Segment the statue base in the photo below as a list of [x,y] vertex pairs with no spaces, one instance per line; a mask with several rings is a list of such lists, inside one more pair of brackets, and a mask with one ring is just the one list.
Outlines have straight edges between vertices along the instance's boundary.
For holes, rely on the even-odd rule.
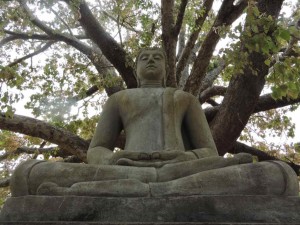
[[156,222],[160,223],[167,222],[204,222],[227,223],[300,223],[300,198],[296,197],[270,196],[206,196],[197,195],[193,196],[168,197],[158,198],[134,198],[100,197],[70,196],[35,196],[13,197],[7,200],[1,212],[1,221],[61,221],[88,221],[111,222]]

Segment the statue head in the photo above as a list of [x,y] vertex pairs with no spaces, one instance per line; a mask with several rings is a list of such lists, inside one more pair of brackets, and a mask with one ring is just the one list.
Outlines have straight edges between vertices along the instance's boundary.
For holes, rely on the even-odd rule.
[[166,63],[166,55],[164,51],[162,49],[158,48],[147,48],[145,49],[141,49],[136,58],[136,62],[135,66],[136,72],[136,77],[138,85],[139,88],[143,82],[147,82],[148,81],[153,82],[157,81],[162,83],[161,84],[164,88],[166,85],[166,70],[167,72]]

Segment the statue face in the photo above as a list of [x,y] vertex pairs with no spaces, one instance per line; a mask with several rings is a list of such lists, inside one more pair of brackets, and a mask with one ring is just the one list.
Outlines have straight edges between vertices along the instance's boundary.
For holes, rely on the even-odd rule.
[[146,80],[157,81],[163,81],[166,75],[166,71],[165,58],[163,52],[160,50],[157,49],[153,50],[145,50],[141,52],[137,60],[137,76],[140,81]]

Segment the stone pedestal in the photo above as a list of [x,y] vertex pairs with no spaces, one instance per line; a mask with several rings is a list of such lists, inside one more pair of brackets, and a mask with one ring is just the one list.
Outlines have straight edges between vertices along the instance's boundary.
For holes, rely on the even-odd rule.
[[164,222],[182,222],[237,223],[300,223],[300,198],[296,197],[260,196],[199,196],[152,198],[127,198],[105,197],[62,196],[27,196],[23,197],[14,197],[7,200],[4,207],[1,212],[1,224],[6,221],[89,221],[126,223],[135,222],[155,222],[159,223]]

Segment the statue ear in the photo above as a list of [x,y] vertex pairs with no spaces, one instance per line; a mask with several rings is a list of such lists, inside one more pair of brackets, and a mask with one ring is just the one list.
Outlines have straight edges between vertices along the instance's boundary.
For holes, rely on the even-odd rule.
[[136,75],[137,85],[138,89],[140,86],[140,80]]
[[164,86],[162,87],[167,87],[167,78],[165,73],[162,84]]
[[137,82],[137,86],[139,89],[140,85],[140,81],[137,75],[136,70],[135,68],[134,75],[135,77]]
[[162,81],[162,86],[165,87],[166,87],[166,78],[165,75]]

